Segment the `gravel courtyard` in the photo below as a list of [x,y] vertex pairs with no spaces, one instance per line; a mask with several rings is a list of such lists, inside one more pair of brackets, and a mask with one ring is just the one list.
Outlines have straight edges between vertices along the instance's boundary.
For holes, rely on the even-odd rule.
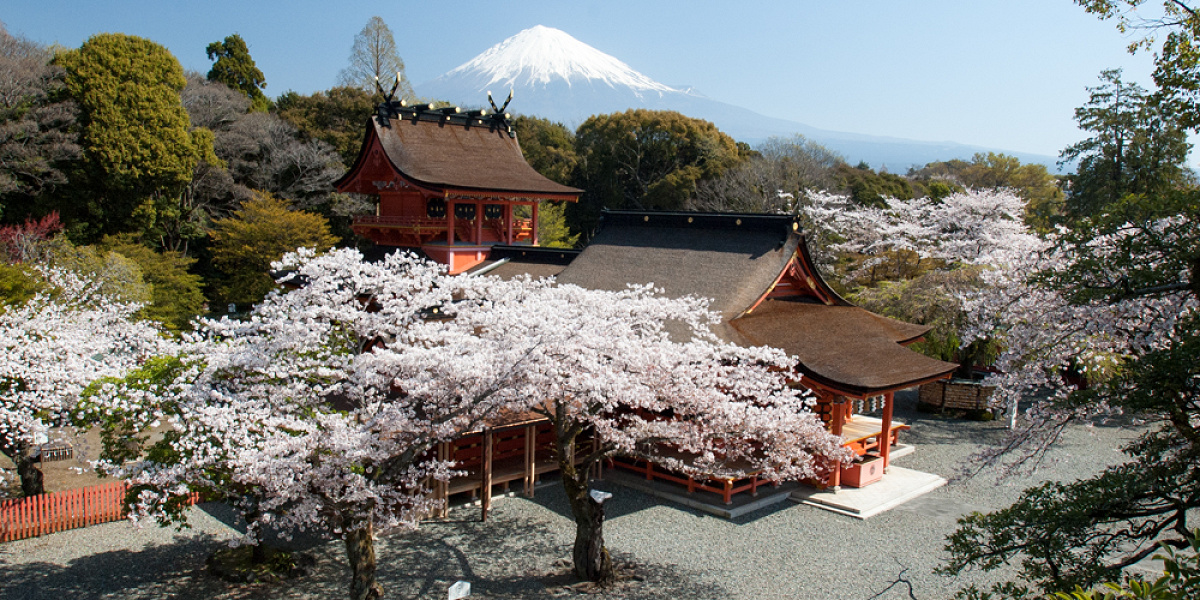
[[[1000,508],[1014,500],[1021,489],[1044,479],[1075,480],[1123,459],[1117,448],[1136,433],[1113,426],[1075,427],[1035,477],[998,484],[988,476],[949,485],[864,522],[789,501],[733,521],[716,518],[601,481],[596,487],[615,493],[607,508],[606,540],[618,563],[626,563],[634,576],[610,591],[594,594],[596,598],[866,599],[874,597],[902,576],[919,600],[951,598],[956,588],[974,581],[985,582],[993,575],[951,579],[932,573],[943,557],[944,536],[954,529],[956,517],[971,511]],[[207,575],[203,569],[206,555],[235,533],[222,506],[202,505],[192,510],[192,528],[183,532],[113,523],[0,545],[0,600],[41,600],[133,598],[226,599],[343,598],[349,588],[343,548],[337,541],[312,544],[307,551],[317,558],[317,567],[306,577],[278,584],[231,585]],[[478,522],[478,509],[465,506],[452,511],[450,521],[425,523],[418,531],[383,534],[377,543],[381,582],[389,599],[444,598],[449,585],[460,578],[472,582],[472,598],[559,598],[580,593],[563,584],[573,536],[573,523],[559,486],[546,485],[533,498],[499,498],[487,523]],[[916,445],[916,453],[897,459],[896,465],[950,477],[975,449],[1003,435],[1003,424],[962,420],[914,412],[915,393],[898,394],[897,418],[913,426],[901,441]],[[877,598],[909,599],[908,586],[901,582]]]

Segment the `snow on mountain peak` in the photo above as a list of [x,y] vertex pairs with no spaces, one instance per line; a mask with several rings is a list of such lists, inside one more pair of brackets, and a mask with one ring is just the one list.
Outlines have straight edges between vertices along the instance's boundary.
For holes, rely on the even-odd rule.
[[522,31],[498,44],[446,74],[443,78],[467,77],[478,85],[478,91],[485,91],[492,87],[508,88],[540,84],[544,86],[562,79],[569,85],[576,83],[602,83],[610,87],[628,87],[639,93],[645,91],[662,93],[676,91],[639,73],[618,59],[579,41],[561,30],[539,25]]

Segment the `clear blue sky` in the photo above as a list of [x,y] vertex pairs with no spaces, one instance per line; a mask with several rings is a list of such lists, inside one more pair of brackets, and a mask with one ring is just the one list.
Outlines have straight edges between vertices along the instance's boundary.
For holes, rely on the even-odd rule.
[[524,28],[540,24],[561,29],[663,84],[693,87],[712,98],[830,130],[960,143],[1053,155],[1082,137],[1073,120],[1073,109],[1084,102],[1101,69],[1123,67],[1127,78],[1150,86],[1151,55],[1129,56],[1124,47],[1131,41],[1068,0],[776,0],[772,1],[648,0],[523,0],[512,2],[408,2],[229,0],[172,2],[160,0],[7,0],[0,13],[9,32],[48,44],[76,47],[95,33],[118,32],[146,37],[170,48],[186,69],[207,72],[206,44],[240,33],[267,79],[269,96],[289,90],[305,93],[331,88],[347,59],[353,38],[373,15],[380,15],[391,28],[413,84],[433,79]]

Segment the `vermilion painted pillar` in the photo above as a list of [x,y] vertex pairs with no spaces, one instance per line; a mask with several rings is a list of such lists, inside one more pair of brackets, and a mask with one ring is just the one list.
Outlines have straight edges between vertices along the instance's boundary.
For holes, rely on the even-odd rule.
[[539,245],[539,229],[538,225],[539,203],[536,202],[532,204],[532,245],[537,246]]
[[515,206],[512,204],[505,204],[505,210],[506,238],[505,243],[509,245],[514,244],[514,235],[513,228],[514,210]]
[[[843,396],[834,396],[831,401],[831,414],[830,433],[841,438],[845,417],[845,405],[849,400]],[[840,485],[840,478],[841,466],[833,468],[830,484],[832,488],[837,489]]]
[[835,396],[832,401],[831,406],[831,415],[830,432],[836,436],[842,436],[843,428],[845,421],[845,406],[848,400],[845,396]]
[[455,206],[453,202],[447,202],[446,205],[447,238],[447,243],[452,246],[455,240],[455,219],[454,214]]
[[484,218],[483,209],[483,204],[477,202],[475,205],[475,234],[474,245],[480,245],[483,241],[483,234],[482,236]]
[[894,405],[894,392],[889,392],[884,395],[885,401],[882,420],[882,429],[879,447],[879,452],[883,462],[884,469],[886,470],[889,464],[889,459],[891,440],[890,430],[892,425]]
[[490,505],[492,494],[492,483],[493,479],[492,475],[493,449],[493,434],[491,429],[485,429],[482,438],[483,449],[482,458],[482,488],[481,502],[482,520],[486,521]]

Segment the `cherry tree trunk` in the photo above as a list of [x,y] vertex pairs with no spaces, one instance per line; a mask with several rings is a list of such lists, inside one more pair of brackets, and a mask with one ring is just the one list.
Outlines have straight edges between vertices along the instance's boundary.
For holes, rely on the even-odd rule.
[[610,555],[604,545],[603,532],[604,510],[603,504],[597,501],[585,492],[582,511],[575,510],[575,502],[572,503],[576,524],[576,538],[573,551],[573,562],[576,576],[587,581],[606,583],[614,580],[615,574]]
[[571,457],[573,452],[562,452],[559,460],[563,484],[576,524],[576,536],[573,552],[574,572],[578,578],[588,581],[606,583],[612,581],[615,575],[610,555],[604,545],[603,532],[604,510],[602,502],[598,502],[590,493],[588,482],[588,467],[577,468]]
[[268,557],[267,554],[267,549],[265,543],[261,541],[257,541],[252,547],[251,554],[251,562],[256,565],[261,565],[267,562]]
[[30,455],[28,447],[22,444],[17,444],[10,455],[16,466],[19,478],[21,482],[22,496],[28,497],[44,494],[43,475],[37,465],[37,460]]
[[376,569],[377,565],[373,541],[373,523],[368,519],[365,525],[352,529],[347,532],[345,540],[347,555],[352,571],[351,590],[350,600],[375,600],[383,597],[383,589],[376,579]]

